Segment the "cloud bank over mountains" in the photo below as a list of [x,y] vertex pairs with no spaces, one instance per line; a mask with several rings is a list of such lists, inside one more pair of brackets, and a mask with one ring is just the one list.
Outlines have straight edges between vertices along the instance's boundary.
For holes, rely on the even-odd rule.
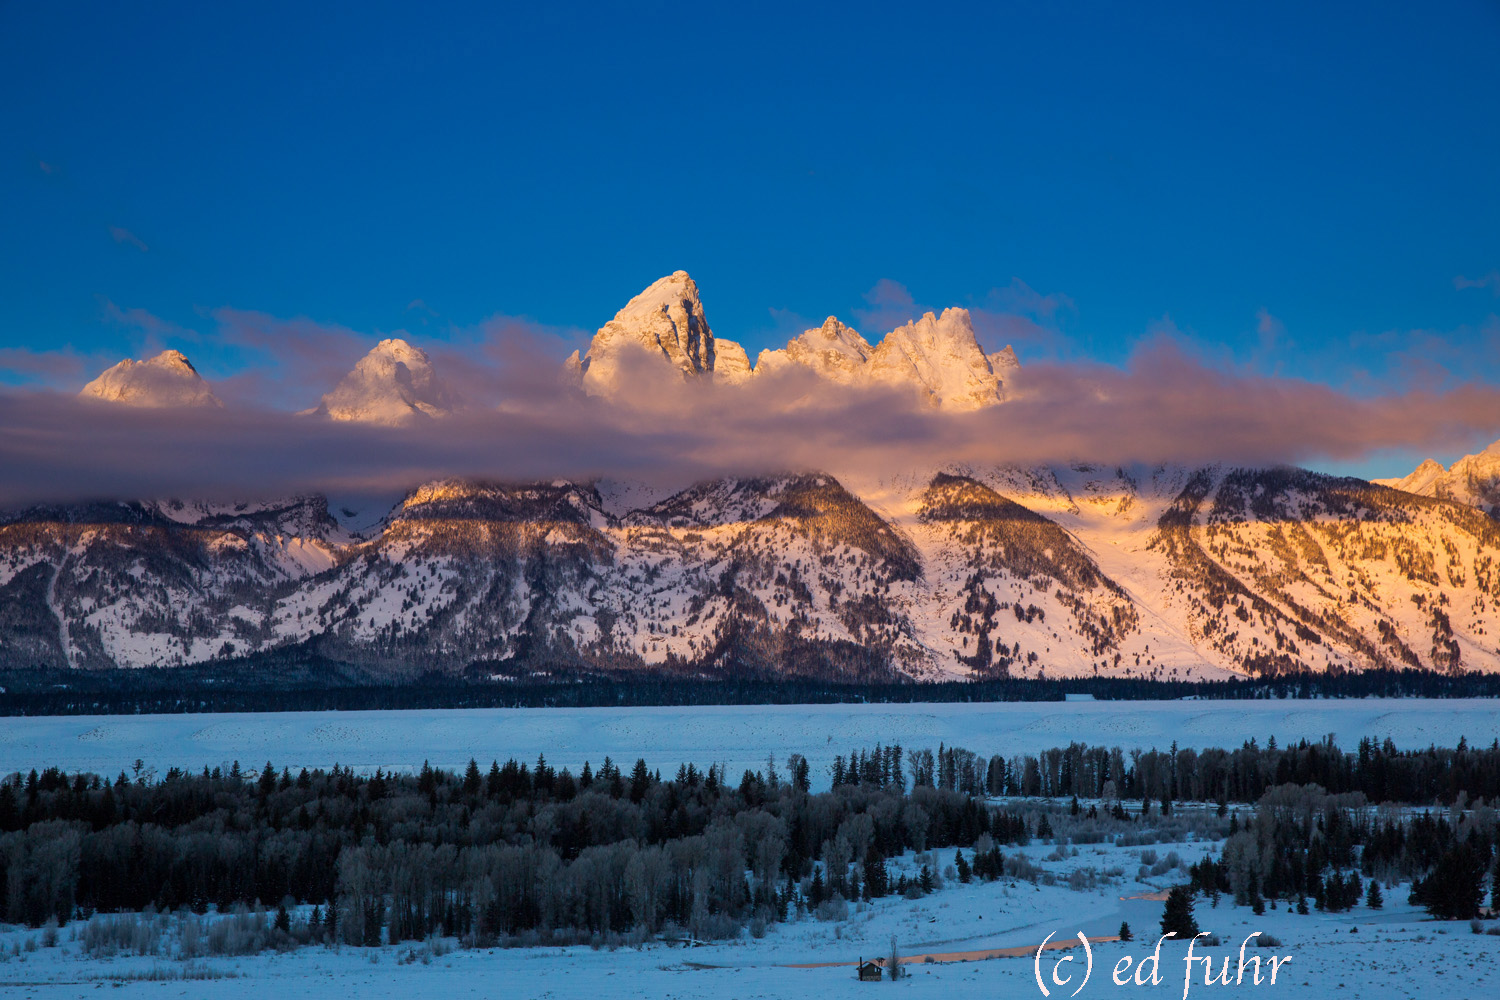
[[[263,495],[302,491],[397,490],[443,476],[515,480],[612,476],[681,480],[726,474],[811,468],[861,475],[949,463],[1028,465],[1047,462],[1269,464],[1358,459],[1375,450],[1397,448],[1443,452],[1500,430],[1500,389],[1476,385],[1357,396],[1305,380],[1223,369],[1204,362],[1169,334],[1143,341],[1123,367],[1019,358],[1009,347],[985,353],[970,309],[951,308],[890,325],[883,337],[870,337],[834,316],[751,361],[741,344],[714,336],[697,283],[680,270],[652,284],[599,329],[587,348],[564,361],[561,336],[521,320],[496,318],[467,344],[367,338],[344,328],[226,309],[213,314],[221,335],[248,353],[282,357],[276,378],[254,367],[210,385],[177,350],[115,365],[80,394],[15,388],[0,393],[0,505],[88,497]],[[1005,294],[1034,316],[1073,309],[1065,297],[1041,296],[1017,281]],[[891,319],[902,304],[897,285],[874,295],[859,324]],[[980,309],[980,326],[997,327]]]

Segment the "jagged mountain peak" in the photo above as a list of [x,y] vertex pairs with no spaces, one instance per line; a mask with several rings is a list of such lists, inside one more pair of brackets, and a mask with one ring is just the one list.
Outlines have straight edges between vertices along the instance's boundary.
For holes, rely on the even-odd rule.
[[1003,380],[1008,374],[1020,368],[1020,362],[1012,346],[1008,344],[1006,347],[987,356],[993,372]]
[[1005,377],[1020,366],[1011,346],[987,356],[979,345],[968,310],[958,307],[928,313],[888,334],[873,347],[858,331],[833,316],[789,341],[785,348],[762,350],[753,367],[740,343],[715,338],[708,324],[698,286],[686,271],[677,271],[652,283],[598,330],[585,354],[570,356],[563,365],[562,378],[593,395],[612,396],[623,390],[629,355],[660,361],[687,380],[708,376],[721,385],[739,385],[761,375],[798,366],[836,384],[910,386],[932,407],[958,411],[978,409],[1005,399]]
[[621,354],[631,351],[639,351],[668,363],[689,379],[714,372],[716,356],[715,342],[705,314],[698,286],[686,271],[679,270],[654,282],[631,300],[597,332],[579,365],[582,384],[591,394],[608,395],[619,389]]
[[86,385],[80,393],[81,397],[146,408],[194,406],[221,407],[222,403],[185,355],[174,349],[168,349],[149,359],[139,361],[126,359],[108,369]]
[[855,330],[830,315],[820,327],[809,329],[790,341],[784,349],[762,351],[757,361],[756,373],[794,364],[804,366],[822,377],[840,384],[853,384],[865,374],[865,366],[872,351],[871,345]]
[[1446,468],[1434,459],[1427,458],[1411,473],[1404,477],[1374,480],[1377,484],[1424,496],[1450,500],[1478,508],[1493,516],[1500,516],[1500,441],[1496,441],[1478,453],[1462,457]]
[[743,383],[754,374],[747,354],[742,345],[734,341],[718,338],[715,342],[715,360],[713,375],[716,382],[730,385]]
[[894,385],[912,385],[922,391],[932,406],[954,410],[971,410],[1004,400],[1003,385],[990,360],[979,346],[968,309],[949,307],[938,316],[931,312],[888,333],[869,356],[869,375],[872,380]]
[[459,407],[459,399],[439,378],[426,352],[400,338],[381,339],[332,390],[323,396],[319,406],[307,412],[334,420],[396,426],[423,419],[449,415]]

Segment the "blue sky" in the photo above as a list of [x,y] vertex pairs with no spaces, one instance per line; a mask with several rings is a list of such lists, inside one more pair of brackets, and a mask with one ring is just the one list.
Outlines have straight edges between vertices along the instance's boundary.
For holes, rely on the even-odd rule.
[[[875,338],[903,311],[957,304],[986,309],[985,339],[1015,339],[1022,357],[1124,363],[1144,337],[1170,335],[1213,366],[1311,379],[1357,394],[1500,378],[1500,3],[1439,4],[1021,5],[431,5],[435,6],[0,4],[0,348],[113,359],[156,345],[182,347],[209,377],[228,377],[247,364],[244,349],[215,336],[215,311],[228,308],[436,341],[468,335],[486,316],[521,316],[558,331],[593,331],[651,279],[683,267],[700,282],[715,331],[757,351],[834,312]],[[73,369],[34,364],[5,378],[69,380]],[[1402,455],[1373,457],[1358,468],[1383,473],[1410,463]]]

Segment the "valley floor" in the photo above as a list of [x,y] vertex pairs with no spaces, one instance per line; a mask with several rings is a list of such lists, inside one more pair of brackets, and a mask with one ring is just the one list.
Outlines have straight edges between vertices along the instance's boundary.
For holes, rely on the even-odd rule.
[[93,716],[13,717],[0,719],[0,774],[50,766],[113,775],[141,760],[160,774],[172,767],[254,766],[329,768],[336,763],[362,772],[418,770],[423,762],[461,772],[471,757],[483,763],[512,757],[529,762],[544,753],[554,767],[577,770],[588,760],[596,769],[607,755],[626,767],[640,756],[669,776],[682,763],[724,763],[731,777],[796,752],[809,758],[814,787],[826,787],[834,757],[881,742],[913,749],[959,746],[984,754],[1034,753],[1075,740],[1125,749],[1237,747],[1247,740],[1275,737],[1281,745],[1331,736],[1348,751],[1363,737],[1390,738],[1401,750],[1456,745],[1462,736],[1472,745],[1488,745],[1500,732],[1500,699],[1362,699],[1332,700],[1062,702],[781,706],[716,706],[685,708],[559,708]]
[[[370,949],[309,947],[289,953],[185,962],[163,957],[90,958],[83,954],[78,922],[61,929],[56,947],[34,946],[42,931],[0,927],[0,996],[43,1000],[87,997],[107,986],[115,998],[194,996],[204,998],[356,997],[371,1000],[506,998],[602,1000],[606,998],[817,998],[870,995],[851,968],[855,959],[888,955],[892,934],[906,955],[1038,945],[1047,935],[1113,937],[1124,919],[1134,929],[1135,941],[1093,943],[1093,971],[1080,996],[1183,996],[1185,944],[1170,941],[1161,949],[1161,983],[1117,986],[1110,973],[1122,958],[1146,959],[1156,945],[1162,902],[1132,898],[1184,879],[1180,870],[1138,879],[1141,848],[1085,844],[1070,858],[1049,857],[1050,845],[1025,850],[1041,868],[1062,880],[1075,869],[1127,871],[1092,890],[1011,880],[948,886],[920,900],[890,898],[852,909],[846,921],[821,922],[810,917],[772,928],[765,936],[686,948],[658,943],[613,949],[588,947],[433,951],[421,944]],[[1500,936],[1472,934],[1468,923],[1435,922],[1406,903],[1407,886],[1390,888],[1385,909],[1299,916],[1282,905],[1258,917],[1223,897],[1216,908],[1200,898],[1195,909],[1200,926],[1221,936],[1223,944],[1194,950],[1234,969],[1241,940],[1256,930],[1277,936],[1281,946],[1246,950],[1249,957],[1292,956],[1272,984],[1252,988],[1250,972],[1240,989],[1252,996],[1412,998],[1436,1000],[1482,996],[1500,986]],[[1040,996],[1031,952],[1026,957],[908,964],[909,979],[893,984],[905,997],[979,998]],[[1195,841],[1147,848],[1190,864],[1222,845]],[[1040,967],[1054,998],[1072,991],[1052,985],[1051,972],[1063,952],[1048,951]],[[1074,951],[1058,974],[1078,984],[1086,957]],[[1218,996],[1225,987],[1204,985],[1200,961],[1188,996]],[[892,863],[893,872],[914,870],[911,855]],[[829,962],[852,963],[811,969],[789,966]]]

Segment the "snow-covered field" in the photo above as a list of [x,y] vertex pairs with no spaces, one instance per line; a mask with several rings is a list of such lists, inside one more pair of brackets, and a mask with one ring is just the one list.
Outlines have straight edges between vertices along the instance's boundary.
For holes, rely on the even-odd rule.
[[[1125,955],[1139,963],[1155,948],[1162,903],[1130,898],[1182,879],[1181,871],[1138,881],[1139,848],[1082,845],[1077,856],[1048,862],[1049,846],[1034,846],[1025,853],[1059,877],[1079,867],[1122,868],[1129,874],[1091,891],[1009,881],[948,886],[918,901],[890,898],[853,910],[842,923],[805,918],[772,928],[762,940],[750,937],[688,949],[660,943],[614,949],[581,947],[429,952],[420,944],[371,949],[308,947],[291,953],[182,962],[168,957],[88,958],[75,938],[79,922],[61,929],[56,947],[41,946],[43,931],[0,927],[0,997],[83,998],[106,986],[115,997],[276,998],[288,997],[427,998],[654,998],[830,998],[869,995],[848,964],[816,968],[791,968],[806,963],[843,963],[886,954],[893,934],[905,956],[1039,944],[1048,935],[1110,937],[1128,920],[1137,940],[1093,943],[1093,972],[1079,996],[1182,997],[1186,945],[1170,941],[1161,949],[1160,984],[1116,986],[1110,973]],[[1264,980],[1270,955],[1291,956],[1273,985],[1252,986],[1249,974],[1240,990],[1250,996],[1467,999],[1490,995],[1500,983],[1500,937],[1472,934],[1467,923],[1435,922],[1405,903],[1407,887],[1388,890],[1386,910],[1298,916],[1282,906],[1257,917],[1223,897],[1216,909],[1200,898],[1195,907],[1199,925],[1223,938],[1221,946],[1197,947],[1194,954],[1213,958],[1216,977],[1226,957],[1234,969],[1240,942],[1255,930],[1276,935],[1281,946],[1246,951],[1261,958]],[[1031,954],[1018,958],[910,963],[908,979],[895,985],[904,995],[958,998],[1039,997]],[[1068,996],[1082,978],[1083,954],[1059,968],[1069,988],[1053,986],[1050,974],[1063,952],[1047,952],[1040,965],[1053,997]],[[1219,845],[1194,843],[1153,847],[1162,855],[1174,848],[1188,864]],[[1196,963],[1190,997],[1219,996],[1223,986],[1205,987],[1202,962]],[[147,976],[180,975],[225,977],[147,981]],[[892,869],[911,871],[910,855]]]
[[731,776],[798,751],[810,759],[814,782],[826,783],[833,757],[880,742],[915,749],[955,744],[983,754],[1034,753],[1075,740],[1124,748],[1237,747],[1246,739],[1317,740],[1331,734],[1347,750],[1364,737],[1391,738],[1400,749],[1455,745],[1461,737],[1486,746],[1500,733],[1500,700],[1209,701],[700,707],[678,708],[501,709],[0,718],[0,773],[51,766],[113,775],[139,759],[155,769],[227,765],[237,759],[245,766],[329,767],[336,763],[361,771],[418,769],[423,761],[459,770],[470,760],[534,759],[543,752],[554,766],[579,769],[586,759],[596,768],[606,755],[628,765],[640,756],[667,775],[683,763],[725,763]]
[[[1368,735],[1408,747],[1491,741],[1500,730],[1500,701],[1169,702],[500,710],[33,718],[0,720],[0,772],[50,765],[112,773],[140,758],[153,768],[244,763],[408,769],[426,759],[443,766],[544,752],[555,766],[643,757],[666,772],[682,761],[723,761],[733,770],[762,766],[768,754],[807,753],[822,783],[833,755],[880,741],[914,747],[958,744],[984,753],[1032,752],[1076,740],[1130,747],[1234,746],[1247,739],[1290,741],[1333,735],[1345,747]],[[1155,944],[1162,903],[1138,897],[1186,879],[1182,869],[1142,879],[1140,847],[1085,845],[1059,852],[1037,842],[1023,853],[1058,880],[1050,885],[1011,880],[947,886],[920,900],[889,898],[852,909],[846,920],[823,922],[807,916],[754,936],[687,949],[660,943],[614,949],[589,947],[431,951],[418,944],[371,949],[308,947],[291,953],[185,961],[172,957],[171,932],[158,956],[85,956],[77,922],[61,929],[52,948],[41,930],[0,926],[0,998],[85,997],[104,987],[119,997],[270,998],[292,997],[461,998],[829,998],[869,995],[848,964],[793,968],[886,955],[893,935],[905,956],[1035,946],[1047,937],[1113,937],[1123,919],[1135,930],[1135,942],[1096,941],[1091,978],[1079,995],[1183,997],[1184,944],[1163,946],[1159,985],[1115,985],[1110,974],[1121,958],[1146,959]],[[1467,923],[1435,922],[1406,903],[1407,886],[1387,890],[1385,910],[1299,916],[1280,906],[1258,917],[1224,897],[1216,908],[1199,899],[1197,921],[1225,942],[1196,952],[1235,965],[1240,941],[1254,930],[1276,935],[1281,946],[1246,951],[1251,956],[1291,955],[1274,985],[1238,987],[1249,996],[1458,999],[1489,995],[1500,985],[1500,936],[1472,934]],[[898,990],[946,999],[1041,996],[1031,957],[912,963]],[[1083,954],[1060,968],[1069,986],[1056,987],[1049,977],[1062,952],[1048,952],[1040,964],[1052,997],[1070,996],[1082,973]],[[1185,866],[1221,848],[1218,842],[1152,845],[1162,858],[1175,849]],[[1097,888],[1069,889],[1067,874],[1087,867],[1106,878]],[[1205,986],[1200,962],[1187,996],[1217,996],[1225,987]],[[892,861],[892,876],[916,874],[916,857]],[[940,869],[953,864],[950,850],[934,852]]]

